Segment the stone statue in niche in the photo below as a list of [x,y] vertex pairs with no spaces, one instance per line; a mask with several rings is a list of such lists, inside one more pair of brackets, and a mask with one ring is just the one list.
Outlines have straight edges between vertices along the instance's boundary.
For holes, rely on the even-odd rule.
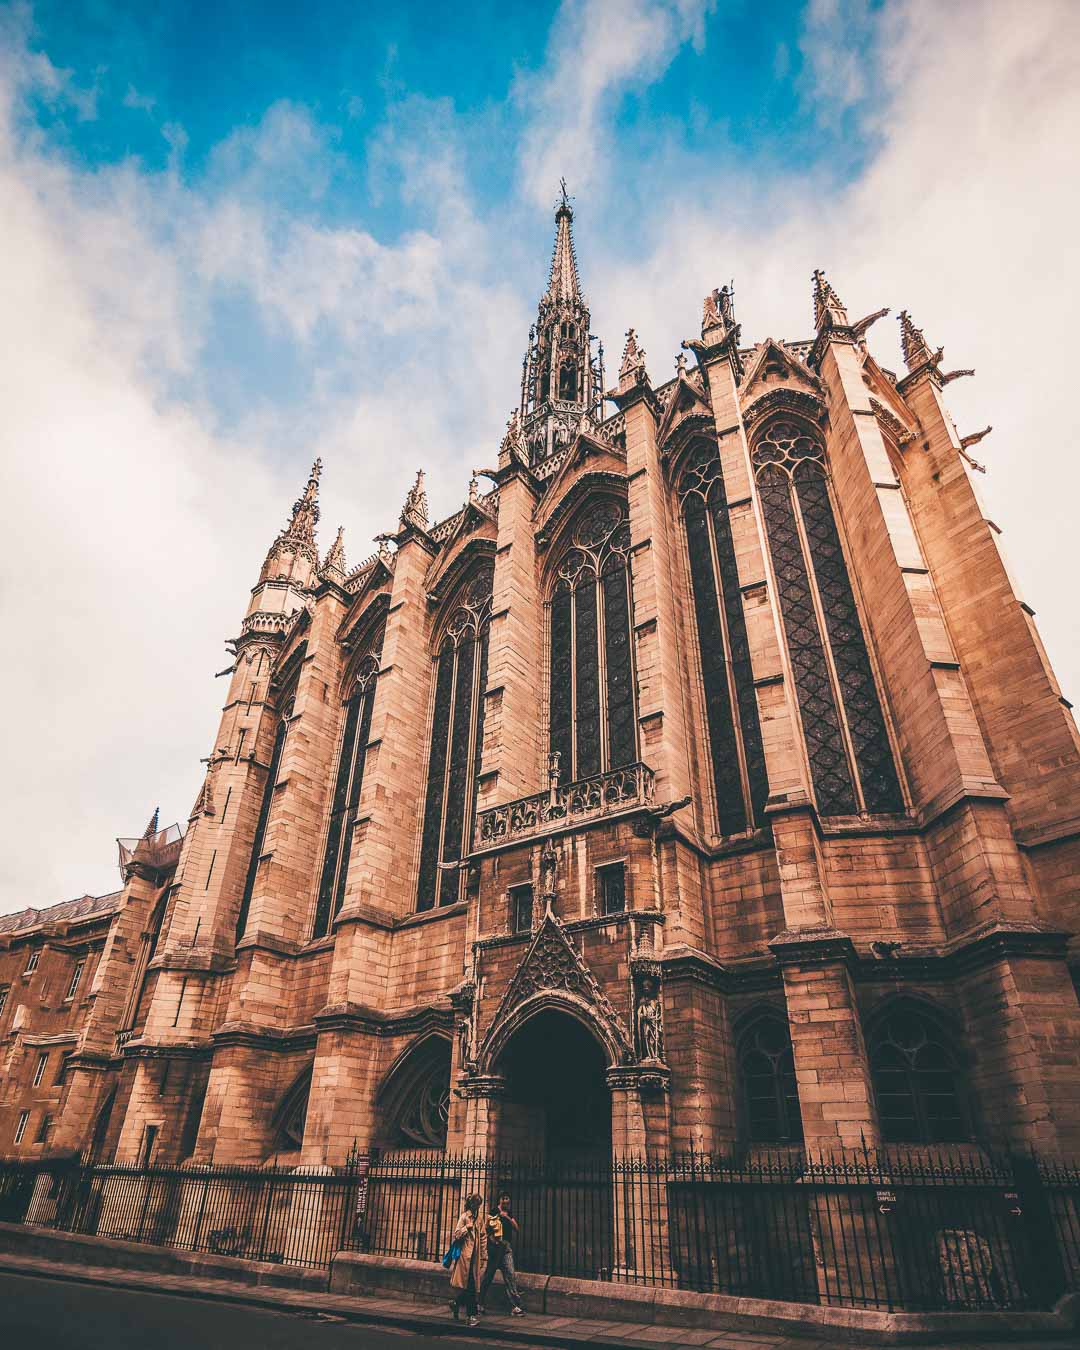
[[553,911],[556,892],[556,877],[558,856],[550,838],[545,843],[540,856],[540,894],[545,904],[546,910]]
[[637,1048],[640,1059],[644,1061],[664,1062],[662,1011],[659,999],[659,984],[655,978],[648,976],[640,981],[636,1013]]

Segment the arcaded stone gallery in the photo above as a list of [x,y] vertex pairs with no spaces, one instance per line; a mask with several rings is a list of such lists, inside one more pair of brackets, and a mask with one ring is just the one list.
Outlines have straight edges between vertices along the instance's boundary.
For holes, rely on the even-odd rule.
[[[1054,1152],[1080,1149],[1080,745],[1075,724],[973,485],[980,467],[946,409],[946,385],[960,376],[905,312],[899,314],[906,373],[885,370],[870,352],[873,316],[850,315],[823,272],[813,274],[805,340],[744,342],[731,289],[711,290],[674,367],[655,383],[632,329],[613,378],[592,335],[564,198],[558,207],[550,279],[526,339],[518,406],[451,518],[431,520],[422,471],[400,485],[405,504],[368,560],[349,568],[340,531],[318,544],[320,462],[269,549],[233,638],[221,724],[207,731],[205,780],[186,824],[122,841],[122,891],[0,919],[0,1153],[26,1159],[84,1153],[102,1160],[340,1166],[353,1151],[746,1155],[758,1146],[1000,1142]],[[377,472],[397,473],[405,444]]]

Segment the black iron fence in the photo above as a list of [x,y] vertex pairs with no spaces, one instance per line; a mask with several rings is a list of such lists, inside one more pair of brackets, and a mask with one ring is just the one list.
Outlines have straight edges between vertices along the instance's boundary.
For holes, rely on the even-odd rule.
[[260,1167],[222,1167],[103,1165],[62,1162],[26,1166],[0,1162],[0,1220],[45,1226],[63,1231],[273,1262],[328,1267],[333,1255],[355,1241],[357,1201],[362,1198],[367,1159],[354,1159],[347,1168],[300,1171]]
[[1050,1307],[1063,1292],[1080,1289],[1080,1167],[1073,1163],[971,1149],[947,1153],[892,1148],[814,1155],[795,1150],[753,1155],[737,1162],[712,1156],[523,1158],[420,1152],[354,1157],[346,1168],[300,1171],[234,1167],[154,1167],[0,1164],[0,1218],[72,1231],[301,1265],[327,1265],[335,1251],[349,1248],[428,1261],[441,1258],[468,1194],[479,1193],[488,1207],[505,1188],[520,1228],[514,1239],[516,1264],[523,1270],[588,1279],[800,1302],[894,1310],[1030,1309]]

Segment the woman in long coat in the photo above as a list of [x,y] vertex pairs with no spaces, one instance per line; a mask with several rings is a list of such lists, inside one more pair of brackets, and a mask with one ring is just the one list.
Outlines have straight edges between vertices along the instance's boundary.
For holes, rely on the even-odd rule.
[[477,1297],[482,1274],[486,1267],[487,1253],[486,1225],[481,1221],[482,1196],[472,1195],[465,1200],[465,1207],[452,1233],[452,1242],[461,1242],[461,1252],[450,1271],[451,1298],[450,1305],[454,1318],[458,1319],[460,1306],[464,1303],[468,1317],[468,1326],[473,1327],[478,1324]]

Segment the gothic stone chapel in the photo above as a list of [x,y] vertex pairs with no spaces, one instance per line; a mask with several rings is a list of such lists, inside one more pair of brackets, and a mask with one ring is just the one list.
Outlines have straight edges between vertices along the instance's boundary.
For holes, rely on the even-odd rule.
[[[8,1008],[0,1017],[12,1085],[0,1109],[4,1152],[23,1157],[88,1149],[101,1159],[338,1166],[356,1149],[602,1154],[741,1153],[758,1145],[994,1141],[1057,1151],[1080,1149],[1080,745],[1072,716],[972,485],[976,464],[946,409],[943,355],[902,312],[903,375],[874,360],[867,330],[887,312],[852,318],[822,271],[813,275],[811,336],[744,344],[730,289],[713,290],[672,379],[654,385],[632,329],[611,389],[590,329],[565,197],[557,207],[551,274],[527,342],[519,401],[494,460],[450,519],[431,521],[421,472],[377,554],[349,570],[340,533],[322,558],[316,545],[320,461],[266,557],[235,640],[224,709],[188,826],[124,842],[122,892],[0,923]],[[23,988],[34,952],[60,985],[75,962],[90,963],[67,1012],[31,1007]],[[30,1074],[50,1045],[64,1046],[63,1079]]]

